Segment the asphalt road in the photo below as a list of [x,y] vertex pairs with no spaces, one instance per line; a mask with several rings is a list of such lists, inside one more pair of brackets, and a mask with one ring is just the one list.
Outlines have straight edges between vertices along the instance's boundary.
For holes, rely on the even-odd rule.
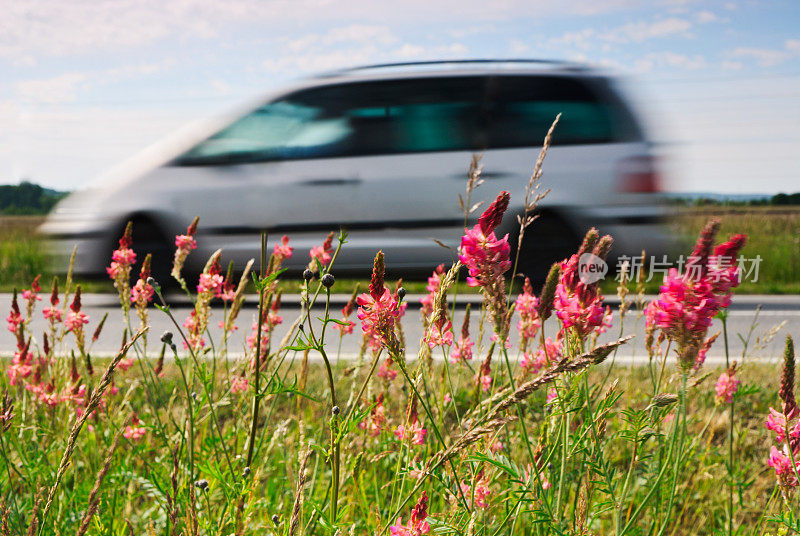
[[[746,358],[760,360],[780,359],[786,333],[800,339],[800,296],[736,296],[731,307],[728,322],[730,359],[742,359],[744,344],[739,335],[746,339],[753,326]],[[89,336],[103,315],[108,311],[109,316],[100,338],[90,351],[96,356],[113,354],[120,347],[122,330],[126,326],[118,300],[114,295],[83,295],[84,311],[91,317],[87,329]],[[643,348],[644,330],[644,318],[637,321],[636,310],[628,312],[623,324],[623,335],[637,335],[618,355],[617,362],[642,364],[647,358]],[[409,308],[403,320],[409,357],[416,356],[422,334],[419,310],[419,296],[408,295]],[[230,339],[229,348],[232,354],[241,356],[244,346],[244,337],[250,333],[251,324],[256,315],[256,296],[249,298],[237,322],[240,328]],[[284,321],[275,331],[275,340],[280,340],[300,312],[300,296],[284,296],[281,311]],[[153,307],[150,312],[152,340],[158,337],[166,330],[176,331],[168,317]],[[359,326],[353,334],[343,337],[340,357],[346,359],[356,356],[361,341]],[[170,301],[174,316],[182,323],[192,309],[185,298],[173,297]],[[3,325],[0,335],[0,355],[10,356],[15,351],[15,338]],[[721,336],[710,351],[708,359],[710,363],[725,363],[724,345]],[[216,326],[222,318],[222,307],[216,307],[212,314],[210,331],[215,344],[221,340],[221,330]],[[34,334],[40,337],[47,324],[40,313],[45,301],[39,303],[31,325]],[[350,295],[332,295],[331,308],[333,317],[340,318],[340,309]],[[339,342],[338,332],[329,328],[329,354],[336,355]],[[4,317],[10,309],[11,294],[0,294],[0,313]],[[600,340],[611,340],[619,334],[619,317],[615,313],[614,326]],[[473,309],[478,310],[480,298],[476,296],[460,296],[457,301],[462,306],[468,301],[473,302]],[[454,325],[458,331],[463,318],[463,307],[457,307]],[[472,314],[471,325],[474,340],[478,329],[478,315]],[[551,319],[546,326],[546,335],[554,335],[555,324]],[[777,326],[782,326],[775,337],[768,341],[767,333]],[[323,308],[314,308],[311,317],[323,315]],[[711,332],[721,329],[720,321],[715,320]],[[610,298],[606,301],[615,309],[618,301]],[[132,313],[132,324],[138,327],[139,319]],[[517,355],[512,347],[511,355]]]

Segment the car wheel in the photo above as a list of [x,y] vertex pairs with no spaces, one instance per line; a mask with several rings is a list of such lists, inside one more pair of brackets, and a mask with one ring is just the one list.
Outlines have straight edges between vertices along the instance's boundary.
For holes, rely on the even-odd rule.
[[170,275],[173,256],[173,249],[166,235],[154,221],[148,218],[136,217],[133,220],[133,248],[137,253],[137,262],[132,271],[132,281],[138,279],[142,263],[149,252],[152,256],[151,275],[162,287],[167,288],[172,286],[174,282]]
[[[570,226],[562,219],[556,215],[544,213],[529,226],[524,233],[522,246],[519,250],[519,258],[516,265],[515,275],[520,278],[529,277],[532,283],[537,287],[542,285],[552,264],[565,259],[577,250],[580,244],[580,240]],[[519,233],[519,226],[508,233],[512,249],[511,253],[512,267],[517,251],[517,244]]]

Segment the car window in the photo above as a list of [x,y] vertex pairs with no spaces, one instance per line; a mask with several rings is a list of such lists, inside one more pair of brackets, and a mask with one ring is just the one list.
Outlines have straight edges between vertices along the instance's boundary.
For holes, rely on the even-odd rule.
[[615,124],[615,105],[603,98],[602,92],[595,92],[581,80],[569,77],[547,76],[495,76],[489,80],[489,123],[487,131],[487,148],[540,146],[544,136],[558,113],[563,114],[553,136],[552,145],[605,143],[617,140],[619,130]]
[[177,163],[185,165],[214,164],[328,157],[359,156],[435,151],[476,150],[485,147],[485,79],[481,77],[453,77],[393,80],[335,85],[304,90],[272,103],[267,104],[202,142],[178,159]]

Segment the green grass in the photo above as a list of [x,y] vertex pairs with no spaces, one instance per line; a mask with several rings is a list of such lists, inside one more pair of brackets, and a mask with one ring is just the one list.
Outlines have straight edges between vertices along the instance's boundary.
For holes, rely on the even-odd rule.
[[[493,343],[490,335],[516,328],[518,315],[509,315],[498,291],[494,303],[473,308],[473,361],[450,363],[447,348],[423,345],[418,360],[406,360],[402,331],[384,310],[375,318],[382,349],[339,363],[340,334],[332,328],[340,312],[327,306],[319,316],[308,311],[330,296],[319,281],[309,283],[302,307],[285,308],[260,317],[269,320],[279,313],[290,327],[286,340],[266,339],[262,361],[248,342],[250,318],[241,318],[229,341],[213,340],[203,326],[226,321],[231,309],[211,308],[212,288],[197,298],[190,318],[175,318],[174,336],[131,339],[130,334],[171,310],[149,306],[129,312],[130,295],[121,296],[128,327],[119,337],[130,341],[131,361],[103,374],[109,360],[95,358],[89,338],[100,319],[88,318],[83,335],[54,324],[45,341],[22,320],[8,319],[18,342],[16,358],[0,362],[0,520],[0,535],[29,534],[283,535],[390,534],[389,527],[408,517],[425,492],[432,534],[497,536],[613,534],[617,535],[764,534],[786,526],[799,533],[800,494],[783,493],[766,463],[776,439],[763,425],[770,407],[779,407],[778,386],[786,399],[790,377],[776,365],[750,364],[753,345],[748,336],[736,377],[742,381],[732,404],[717,399],[714,385],[721,369],[690,371],[698,350],[683,332],[651,351],[645,367],[614,365],[616,353],[595,346],[594,336],[567,326],[554,314],[526,344],[531,355],[542,350],[545,336],[559,339],[562,353],[534,372],[517,363],[524,350]],[[256,282],[268,307],[285,283],[268,276]],[[185,331],[205,343],[178,354]],[[620,341],[620,356],[644,348],[645,341]],[[373,436],[366,428],[379,401],[384,405]],[[415,425],[417,442],[397,437],[399,429]],[[174,359],[159,376],[158,361],[165,351]],[[620,322],[635,322],[641,311],[631,310]],[[683,355],[689,366],[677,367],[675,354]],[[233,386],[246,379],[248,385],[234,393]],[[90,397],[103,402],[89,409]]]

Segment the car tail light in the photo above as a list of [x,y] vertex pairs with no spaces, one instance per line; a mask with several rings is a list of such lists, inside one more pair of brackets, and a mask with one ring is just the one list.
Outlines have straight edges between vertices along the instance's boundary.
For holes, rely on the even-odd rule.
[[627,193],[656,193],[660,191],[660,177],[656,165],[656,159],[651,156],[639,156],[625,159],[621,161],[619,165],[617,191]]

